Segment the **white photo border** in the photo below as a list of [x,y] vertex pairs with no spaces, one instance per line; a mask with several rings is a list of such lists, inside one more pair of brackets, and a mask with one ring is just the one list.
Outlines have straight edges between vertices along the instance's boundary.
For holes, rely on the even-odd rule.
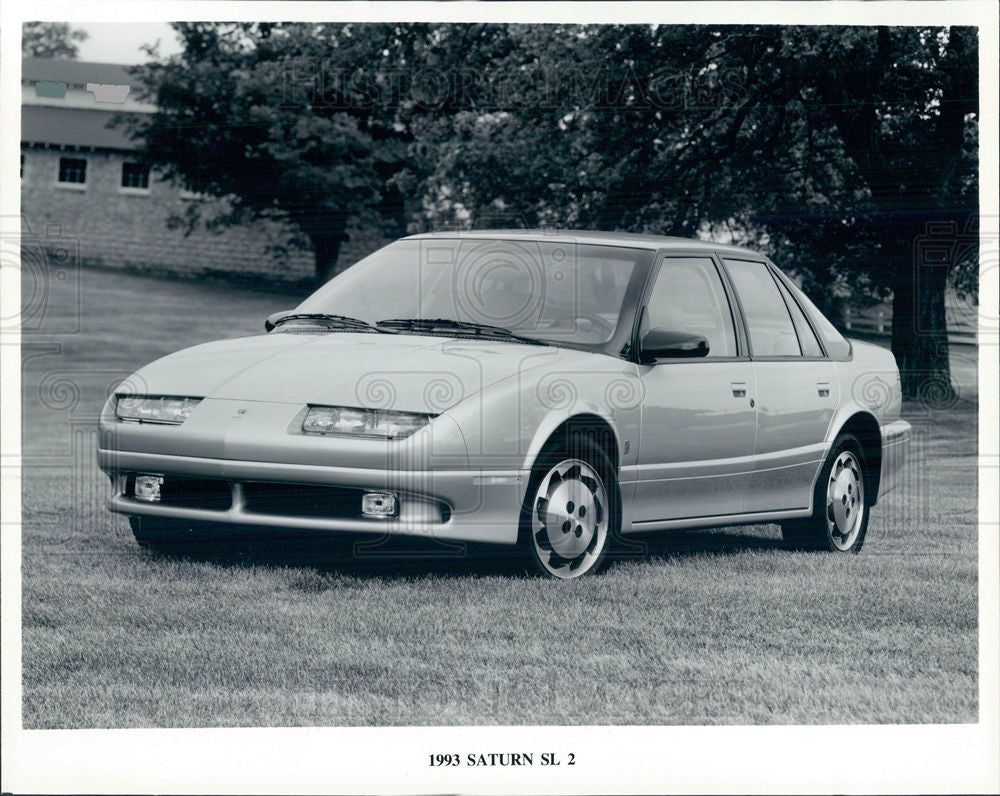
[[[0,411],[2,610],[2,791],[78,793],[344,793],[505,792],[541,793],[656,792],[859,793],[1000,792],[1000,665],[998,625],[1000,549],[998,375],[996,323],[980,332],[979,383],[979,723],[942,725],[769,726],[442,727],[80,730],[24,730],[22,726],[21,645],[20,333],[5,330],[0,339]],[[20,131],[20,29],[25,19],[79,22],[122,22],[219,19],[361,21],[660,23],[750,23],[792,25],[975,25],[980,29],[980,206],[983,239],[997,240],[998,183],[998,5],[987,0],[852,2],[526,2],[522,3],[348,2],[137,2],[6,0],[0,20],[0,107],[0,224],[19,223],[21,196],[16,165]],[[429,753],[454,751],[575,751],[574,768],[428,768]],[[0,317],[14,317],[20,304],[19,268],[4,258],[0,276]],[[981,317],[1000,318],[998,268],[982,269]]]

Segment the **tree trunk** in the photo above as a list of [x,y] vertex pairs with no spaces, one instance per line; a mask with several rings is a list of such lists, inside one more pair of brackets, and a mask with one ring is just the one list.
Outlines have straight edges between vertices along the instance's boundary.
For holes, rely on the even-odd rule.
[[951,382],[945,308],[945,296],[948,268],[944,266],[915,264],[912,268],[902,268],[893,290],[892,349],[900,371],[903,395],[907,398],[915,398],[927,403],[929,408],[943,408],[951,404],[956,396]]
[[315,261],[315,279],[317,287],[321,286],[337,274],[336,268],[341,246],[349,238],[344,231],[324,231],[309,233],[309,237],[313,248]]

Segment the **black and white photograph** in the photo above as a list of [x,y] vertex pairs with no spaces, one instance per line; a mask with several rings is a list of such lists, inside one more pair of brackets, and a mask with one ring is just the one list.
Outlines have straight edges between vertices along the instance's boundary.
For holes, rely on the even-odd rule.
[[0,507],[3,577],[3,792],[72,793],[648,793],[992,793],[1000,791],[998,311],[998,7],[979,0],[912,2],[227,2],[117,3],[6,3],[2,14],[0,162]]

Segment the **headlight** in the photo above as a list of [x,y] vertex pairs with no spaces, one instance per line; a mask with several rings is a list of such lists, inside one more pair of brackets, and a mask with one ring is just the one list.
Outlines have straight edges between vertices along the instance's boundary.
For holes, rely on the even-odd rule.
[[339,407],[310,406],[302,424],[302,431],[307,434],[336,435],[352,435],[366,437],[379,437],[391,439],[402,439],[408,437],[431,421],[434,415],[427,414]]
[[118,396],[115,411],[117,420],[129,422],[169,424],[182,424],[202,399],[198,398],[167,396]]

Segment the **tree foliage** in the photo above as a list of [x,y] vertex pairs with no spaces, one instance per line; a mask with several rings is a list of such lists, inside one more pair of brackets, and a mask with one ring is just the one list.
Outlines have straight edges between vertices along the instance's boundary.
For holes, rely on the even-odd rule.
[[83,42],[90,37],[83,29],[73,29],[68,23],[32,21],[24,23],[22,29],[22,55],[26,57],[55,58],[74,59],[78,57],[78,48],[75,42]]
[[427,183],[444,199],[427,214],[490,217],[499,211],[524,223],[720,237],[765,248],[780,265],[802,276],[807,290],[835,317],[838,295],[861,301],[893,296],[893,348],[904,376],[904,392],[949,389],[943,290],[955,265],[966,289],[978,255],[967,234],[977,211],[977,41],[974,29],[899,28],[555,26],[508,30],[512,45],[496,67],[529,94],[532,85],[556,83],[560,90],[548,93],[549,104],[511,101],[489,109],[472,102],[439,130],[437,167]]
[[[407,64],[411,40],[420,34],[420,26],[233,23],[176,23],[183,47],[179,54],[134,69],[159,111],[145,118],[131,117],[132,131],[142,143],[145,160],[170,179],[180,180],[191,190],[227,199],[231,209],[225,222],[242,222],[258,216],[291,221],[310,243],[315,254],[317,279],[324,282],[332,273],[350,220],[367,211],[401,209],[398,192],[390,181],[404,167],[408,132],[398,121],[400,107],[377,96],[378,80]],[[343,80],[344,74],[360,71],[361,79]]]
[[412,226],[543,226],[642,231],[730,240],[764,249],[835,317],[839,300],[894,300],[893,346],[909,396],[930,382],[950,388],[943,301],[949,273],[965,292],[972,292],[978,255],[968,233],[977,209],[978,44],[974,28],[579,25],[178,24],[183,52],[140,69],[160,112],[137,127],[148,160],[199,191],[230,198],[234,216],[276,216],[292,220],[312,244],[321,280],[332,272],[349,220],[359,215],[418,207]]

